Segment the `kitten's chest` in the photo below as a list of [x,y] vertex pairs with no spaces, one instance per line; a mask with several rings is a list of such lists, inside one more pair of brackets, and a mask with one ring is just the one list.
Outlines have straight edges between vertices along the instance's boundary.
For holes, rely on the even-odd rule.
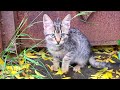
[[55,50],[50,50],[49,48],[49,52],[55,57],[58,57],[62,59],[66,54],[68,52],[64,50],[65,49],[54,51]]

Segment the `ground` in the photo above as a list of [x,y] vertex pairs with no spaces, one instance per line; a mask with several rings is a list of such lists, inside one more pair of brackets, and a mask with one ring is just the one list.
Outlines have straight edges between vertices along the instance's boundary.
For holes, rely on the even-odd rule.
[[[50,68],[48,68],[49,71],[54,79],[60,79],[65,77],[69,77],[71,79],[90,79],[91,75],[93,75],[99,72],[99,70],[100,70],[102,69],[97,69],[92,67],[88,64],[83,68],[81,69],[80,73],[76,72],[73,71],[73,68],[70,68],[69,72],[66,74],[55,75],[56,72],[50,71]],[[105,61],[109,60],[113,60],[109,63],[115,63],[113,62],[120,63],[120,59],[119,61],[118,57],[116,53],[113,53],[117,51],[115,46],[114,48],[112,47],[113,48],[109,47],[110,48],[106,47],[102,47],[101,49],[101,47],[97,48],[99,47],[95,48],[97,47],[93,48],[93,50],[95,53],[96,51],[95,56],[97,60],[102,60],[100,61],[105,60],[103,61],[107,60]],[[103,77],[99,77],[97,78],[100,79],[120,79],[119,76],[120,75],[119,71],[119,67],[115,67],[112,69],[106,69],[106,71],[103,70],[101,75],[100,73],[101,76],[103,75]],[[51,63],[53,62],[49,61],[42,60],[42,62],[51,66],[53,64]],[[40,69],[39,70],[42,68],[38,67],[36,67]],[[107,71],[112,70],[109,72]]]
[[[65,75],[65,77],[71,77],[71,79],[89,79],[91,75],[93,75],[97,73],[98,71],[99,70],[101,69],[98,69],[91,67],[89,69],[89,65],[86,65],[85,67],[81,69],[81,73],[75,72],[74,73],[73,68],[70,68],[69,72],[67,74],[60,75],[53,75],[57,72],[51,72],[48,67],[48,70],[51,74],[54,79],[60,79],[64,77],[64,76]],[[51,66],[53,64],[51,62],[47,61],[45,63]],[[119,70],[119,68],[115,68],[117,67],[113,68],[115,70]],[[36,67],[40,70],[42,68],[38,67]],[[116,62],[118,61],[119,62],[117,59]],[[120,79],[119,77],[118,79]],[[44,60],[43,61],[44,63]],[[43,69],[43,71],[44,71],[44,70]],[[115,75],[114,74],[114,76],[115,76]]]
[[[47,48],[43,48],[39,49],[31,49],[31,50],[26,49],[22,51],[18,57],[11,57],[11,53],[10,56],[5,54],[5,56],[4,54],[5,60],[1,58],[0,59],[0,70],[1,68],[0,74],[0,78],[3,79],[3,78],[6,79],[120,79],[120,71],[119,67],[116,67],[109,69],[107,67],[102,69],[97,69],[92,67],[89,63],[83,68],[78,72],[74,72],[73,70],[73,66],[75,65],[70,66],[69,72],[67,74],[63,74],[63,73],[60,67],[57,72],[52,71],[51,69],[53,57],[50,55],[46,49]],[[94,52],[96,61],[100,62],[113,63],[111,64],[120,63],[119,53],[120,49],[120,47],[116,46],[100,46],[96,47],[92,47],[92,51]],[[8,58],[9,60],[5,59]]]

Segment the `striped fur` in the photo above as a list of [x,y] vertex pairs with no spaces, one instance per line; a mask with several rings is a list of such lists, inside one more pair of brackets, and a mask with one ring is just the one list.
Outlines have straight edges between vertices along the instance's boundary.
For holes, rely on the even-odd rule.
[[64,72],[68,72],[69,68],[69,65],[72,63],[76,63],[78,64],[77,68],[72,69],[74,70],[78,70],[86,65],[88,61],[93,67],[99,68],[110,67],[110,68],[116,65],[117,65],[119,68],[120,64],[113,64],[115,65],[108,63],[104,63],[98,62],[95,60],[91,51],[91,47],[90,43],[85,35],[77,29],[73,28],[70,28],[71,15],[69,13],[62,21],[59,19],[57,19],[54,23],[47,14],[44,14],[43,19],[44,34],[45,34],[46,45],[48,50],[54,58],[53,62],[53,66],[52,67],[54,71],[58,71],[57,70],[59,66],[59,62],[62,62],[62,71]]

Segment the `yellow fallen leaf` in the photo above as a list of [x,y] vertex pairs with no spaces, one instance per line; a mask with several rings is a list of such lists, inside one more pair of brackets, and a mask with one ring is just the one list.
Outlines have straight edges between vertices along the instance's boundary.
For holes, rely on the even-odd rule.
[[95,57],[98,59],[101,59],[101,56],[100,55]]
[[36,75],[40,76],[41,77],[47,77],[41,74],[37,71],[35,70]]
[[101,72],[104,72],[108,70],[108,67],[106,67],[100,70],[97,71]]
[[37,55],[43,55],[41,54],[45,51],[44,47],[41,51],[34,53]]
[[35,78],[30,75],[27,76],[23,79],[33,79]]
[[112,72],[106,72],[107,75],[109,79],[112,79],[113,75],[112,77]]
[[71,79],[71,77],[63,77],[65,78],[61,78],[64,79]]
[[24,64],[26,65],[18,66],[5,66],[7,67],[5,68],[11,72],[12,71],[19,71],[23,69],[29,69],[30,65],[31,64]]
[[49,56],[44,52],[43,51],[41,56],[43,60],[52,60],[53,58]]
[[54,74],[56,75],[62,75],[63,73],[60,67],[57,72],[57,73]]
[[6,69],[10,71],[14,71],[12,70],[17,71],[21,70],[21,67],[17,66],[6,66]]
[[101,62],[103,62],[103,60],[96,59],[96,61]]
[[115,58],[118,59],[118,56],[115,54],[114,54],[111,56]]
[[92,74],[90,78],[93,79],[99,79],[102,75],[102,73],[97,73],[93,75]]
[[98,49],[92,48],[92,51],[97,52],[98,52]]
[[33,71],[29,69],[26,69],[25,71],[26,73],[31,72]]
[[0,65],[3,65],[4,63],[5,62],[1,59],[3,58],[0,58]]
[[29,76],[30,79],[34,79],[34,77],[33,76]]
[[31,64],[26,64],[20,67],[23,69],[29,69],[29,68]]
[[25,77],[20,77],[20,75],[18,74],[14,76],[18,79],[23,79]]
[[109,70],[106,71],[110,72],[114,73],[113,70],[113,69]]
[[88,79],[99,79],[96,77],[91,77]]
[[[93,79],[100,79],[104,72],[105,72],[109,69],[108,68],[104,68],[100,70],[97,70],[99,71],[95,74],[93,76],[92,74],[90,78]],[[103,79],[105,77],[104,75]]]
[[51,73],[53,71],[50,65],[46,64],[46,66],[50,69]]
[[109,62],[108,58],[107,60],[104,60],[102,61],[108,63]]
[[110,72],[106,72],[105,75],[104,73],[102,77],[105,76],[105,79],[111,79],[112,77],[112,73]]
[[25,77],[24,79],[29,79],[29,77]]
[[23,58],[18,61],[19,63],[19,65],[23,65],[24,63],[24,58]]
[[11,75],[13,75],[17,74],[17,71],[11,71]]
[[117,63],[111,59],[108,59],[108,61],[112,63]]
[[102,60],[96,59],[96,61],[100,62],[104,62],[108,63],[110,61],[108,60]]
[[35,56],[35,53],[31,53],[29,52],[25,54],[27,55],[26,56],[29,58],[40,58],[37,56]]
[[116,74],[120,75],[120,71],[119,73],[116,69]]

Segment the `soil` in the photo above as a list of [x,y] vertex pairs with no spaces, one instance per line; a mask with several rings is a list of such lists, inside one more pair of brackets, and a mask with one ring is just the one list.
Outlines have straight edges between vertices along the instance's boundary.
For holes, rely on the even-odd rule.
[[[68,73],[63,75],[62,76],[60,75],[53,75],[57,72],[52,72],[47,68],[48,71],[51,75],[53,79],[59,79],[63,78],[64,75],[67,77],[71,77],[71,79],[89,79],[89,77],[99,71],[96,71],[101,69],[97,69],[92,67],[88,68],[89,65],[86,65],[85,67],[81,69],[81,73],[77,73],[73,71],[73,68],[70,68]],[[51,66],[52,64],[53,63],[49,61],[45,61],[43,60],[41,61],[45,64],[47,64]],[[41,71],[46,72],[45,69],[42,68],[38,66],[36,67],[39,71],[40,69],[40,73]],[[116,67],[112,69],[117,70],[120,68]],[[115,61],[120,63],[120,61],[116,59],[114,59]],[[45,76],[45,73],[41,73],[44,74]],[[49,76],[48,78],[50,78]],[[120,79],[120,78],[119,77],[119,79]]]

